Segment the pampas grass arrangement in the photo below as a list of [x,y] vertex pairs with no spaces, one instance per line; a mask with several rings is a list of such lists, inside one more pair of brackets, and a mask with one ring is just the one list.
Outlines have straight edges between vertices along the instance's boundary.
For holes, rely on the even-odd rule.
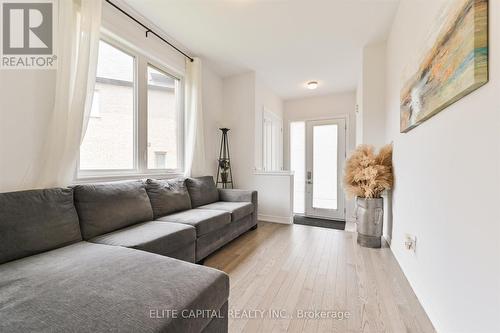
[[344,178],[345,190],[349,197],[372,198],[380,198],[383,191],[392,188],[393,184],[392,159],[392,143],[381,148],[377,156],[372,145],[360,145],[354,152],[346,162]]

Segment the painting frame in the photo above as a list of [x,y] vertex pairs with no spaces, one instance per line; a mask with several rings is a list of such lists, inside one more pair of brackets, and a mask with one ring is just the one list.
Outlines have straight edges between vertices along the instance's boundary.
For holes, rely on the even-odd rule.
[[488,0],[461,0],[461,6],[453,12],[445,13],[447,19],[443,22],[439,22],[439,32],[432,46],[426,49],[417,71],[404,82],[400,95],[400,133],[406,133],[416,127],[488,82],[489,78],[489,35],[488,31],[489,9]]

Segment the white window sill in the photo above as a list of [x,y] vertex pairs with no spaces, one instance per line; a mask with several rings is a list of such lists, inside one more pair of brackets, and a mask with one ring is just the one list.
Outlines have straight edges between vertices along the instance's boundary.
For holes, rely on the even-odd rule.
[[133,173],[127,174],[105,175],[87,175],[89,176],[80,175],[72,181],[72,185],[92,183],[103,182],[108,182],[126,180],[138,180],[150,178],[153,179],[169,179],[183,177],[183,173],[179,172],[158,172],[154,173]]
[[262,175],[281,176],[290,176],[294,174],[294,172],[292,171],[286,170],[276,171],[272,171],[256,170],[255,172],[254,170],[254,175]]

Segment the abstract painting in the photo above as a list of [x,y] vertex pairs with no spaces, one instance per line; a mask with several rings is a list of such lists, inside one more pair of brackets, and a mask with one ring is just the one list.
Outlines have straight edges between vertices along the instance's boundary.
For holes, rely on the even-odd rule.
[[432,44],[424,50],[417,67],[413,69],[412,75],[408,76],[401,91],[400,108],[400,132],[406,132],[418,125],[484,84],[488,81],[488,0],[450,0],[448,6],[443,9],[443,14],[433,31],[438,32],[427,42]]

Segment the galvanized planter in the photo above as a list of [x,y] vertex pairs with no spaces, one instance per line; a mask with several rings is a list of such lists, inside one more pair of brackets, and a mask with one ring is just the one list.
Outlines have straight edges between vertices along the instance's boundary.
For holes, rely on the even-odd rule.
[[356,198],[356,219],[358,236],[357,239],[357,243],[363,247],[376,248],[380,248],[382,243],[381,239],[383,231],[383,198]]

